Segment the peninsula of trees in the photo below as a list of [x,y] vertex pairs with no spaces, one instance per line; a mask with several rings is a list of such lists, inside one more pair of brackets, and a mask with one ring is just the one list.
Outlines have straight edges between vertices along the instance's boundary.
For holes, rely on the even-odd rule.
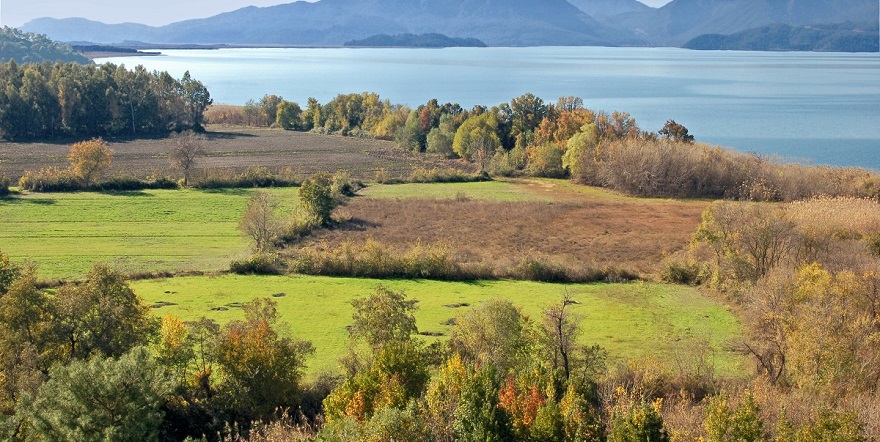
[[425,48],[464,47],[486,47],[487,45],[479,39],[471,38],[456,38],[437,33],[417,34],[405,34],[392,35],[382,34],[376,35],[360,40],[354,40],[346,42],[344,46],[353,47],[402,47]]
[[45,36],[26,32],[4,25],[0,30],[0,62],[5,63],[11,60],[15,60],[20,63],[39,63],[44,61],[57,62],[73,62],[83,64],[90,63],[89,59],[75,51],[69,46],[54,41]]

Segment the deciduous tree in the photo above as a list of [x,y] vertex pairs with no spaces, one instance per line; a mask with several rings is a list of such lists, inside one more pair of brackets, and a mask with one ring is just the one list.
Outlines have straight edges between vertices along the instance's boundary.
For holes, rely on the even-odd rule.
[[68,157],[73,174],[87,186],[91,185],[103,172],[111,166],[112,162],[112,152],[106,142],[100,138],[96,138],[89,141],[80,142],[71,146]]
[[191,130],[188,130],[171,136],[174,141],[169,154],[169,159],[174,166],[182,170],[184,174],[184,186],[188,186],[191,172],[198,162],[198,158],[204,156],[207,152],[205,147],[206,137]]
[[279,204],[271,194],[265,191],[256,191],[249,201],[247,207],[243,216],[239,223],[240,230],[253,241],[253,248],[256,253],[265,253],[271,250],[280,233],[281,225],[278,213]]
[[332,190],[332,183],[330,177],[325,174],[317,174],[304,181],[299,190],[299,196],[300,204],[307,213],[319,225],[326,225],[330,223],[332,212],[337,203]]

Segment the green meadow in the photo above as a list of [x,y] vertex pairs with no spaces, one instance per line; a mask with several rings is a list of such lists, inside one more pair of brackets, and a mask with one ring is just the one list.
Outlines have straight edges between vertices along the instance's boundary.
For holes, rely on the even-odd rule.
[[554,198],[549,195],[541,195],[531,190],[528,186],[512,181],[486,181],[484,182],[447,183],[414,183],[387,185],[375,185],[362,190],[359,194],[366,197],[384,199],[392,199],[396,198],[444,199],[467,198],[481,200],[509,202],[514,201],[550,201]]
[[[97,261],[107,262],[127,272],[147,272],[192,270],[213,271],[226,269],[232,259],[243,257],[248,254],[248,241],[239,233],[238,224],[253,189],[229,189],[205,190],[187,189],[105,193],[86,192],[76,193],[23,193],[0,201],[0,250],[18,261],[31,261],[37,265],[39,277],[49,279],[79,278]],[[464,196],[468,198],[498,201],[526,201],[545,200],[551,197],[536,194],[526,186],[510,182],[493,182],[378,185],[361,190],[364,198],[413,198],[448,199]],[[269,189],[283,202],[283,210],[291,210],[298,204],[296,188]]]
[[208,317],[221,323],[244,317],[240,305],[258,297],[271,297],[278,303],[279,315],[292,335],[312,341],[317,352],[309,362],[309,372],[338,371],[336,360],[345,353],[347,338],[346,326],[351,323],[351,300],[369,295],[381,283],[395,291],[404,290],[409,298],[418,301],[417,321],[420,332],[436,336],[422,336],[427,342],[447,338],[452,327],[450,320],[484,301],[497,298],[509,299],[534,321],[540,321],[541,312],[551,304],[560,301],[566,290],[577,303],[570,308],[583,319],[583,343],[600,345],[607,349],[612,361],[655,357],[674,366],[675,355],[691,353],[695,346],[708,345],[710,358],[718,374],[736,376],[743,373],[742,358],[726,349],[725,344],[742,337],[742,326],[732,313],[722,305],[703,296],[695,288],[649,283],[611,284],[555,284],[519,281],[444,282],[421,280],[385,280],[300,276],[252,276],[224,275],[220,276],[188,277],[135,281],[130,286],[149,304],[154,305],[154,315],[172,314],[186,320]]
[[[253,189],[225,189],[221,190],[153,190],[113,193],[27,193],[0,201],[0,249],[17,261],[30,261],[38,265],[38,275],[43,278],[76,278],[82,276],[97,261],[107,262],[127,272],[150,272],[172,270],[219,270],[227,268],[233,258],[248,254],[248,242],[240,234],[237,225]],[[288,210],[297,204],[296,188],[271,189],[285,203]]]

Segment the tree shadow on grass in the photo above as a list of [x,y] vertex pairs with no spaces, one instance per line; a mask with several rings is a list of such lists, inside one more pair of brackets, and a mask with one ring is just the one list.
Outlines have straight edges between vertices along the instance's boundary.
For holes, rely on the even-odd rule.
[[29,199],[22,198],[13,194],[5,197],[0,197],[0,205],[7,204],[21,204],[44,205],[52,205],[56,204],[56,200],[51,198]]
[[105,191],[99,191],[98,193],[111,196],[136,197],[152,197],[156,195],[145,192],[141,190],[123,191],[118,191],[109,190]]
[[205,193],[212,194],[219,194],[226,195],[241,196],[248,195],[254,188],[195,188],[194,190]]
[[209,131],[204,134],[211,139],[226,139],[249,138],[255,138],[259,135],[241,132],[220,132]]

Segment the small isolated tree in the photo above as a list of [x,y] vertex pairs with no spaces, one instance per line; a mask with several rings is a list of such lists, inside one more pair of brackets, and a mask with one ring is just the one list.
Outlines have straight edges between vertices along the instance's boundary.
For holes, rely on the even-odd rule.
[[188,186],[190,174],[197,163],[199,157],[206,155],[205,145],[206,137],[191,130],[188,130],[172,136],[174,143],[169,154],[169,159],[174,166],[182,170],[184,174],[184,186]]
[[308,215],[312,217],[315,223],[319,225],[326,225],[330,222],[333,209],[337,203],[332,190],[332,183],[330,178],[325,174],[317,174],[304,181],[299,190],[299,198],[302,206]]
[[95,138],[91,140],[77,143],[71,146],[68,157],[73,174],[86,185],[90,185],[107,169],[112,165],[112,152],[105,141],[100,138]]
[[694,140],[694,136],[688,133],[688,129],[684,126],[675,122],[674,120],[668,120],[663,127],[658,133],[663,136],[674,141],[688,143],[692,143]]
[[243,233],[254,241],[254,251],[257,253],[264,253],[269,251],[280,234],[281,224],[277,213],[280,204],[270,194],[264,191],[257,191],[249,201],[244,215],[239,223],[239,228]]

